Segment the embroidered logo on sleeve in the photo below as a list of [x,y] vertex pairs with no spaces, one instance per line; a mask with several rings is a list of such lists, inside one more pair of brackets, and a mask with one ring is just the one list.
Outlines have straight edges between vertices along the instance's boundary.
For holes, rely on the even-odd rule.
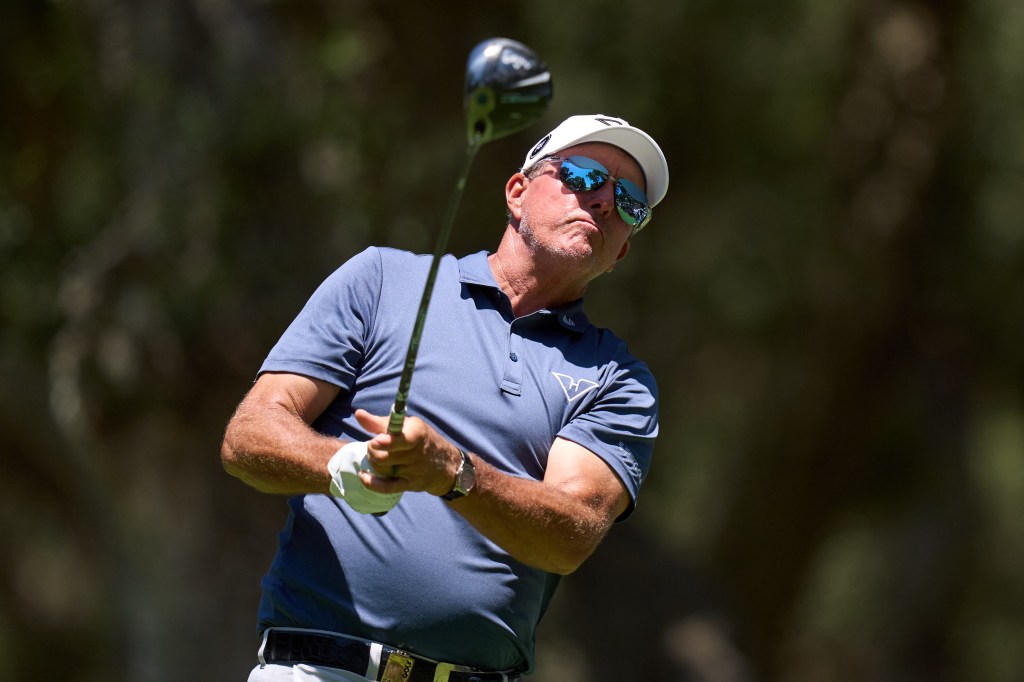
[[634,481],[640,483],[643,478],[643,472],[636,459],[632,451],[628,448],[624,442],[619,441],[617,445],[620,452],[623,456],[622,461],[628,470]]
[[573,402],[590,391],[596,389],[599,384],[590,380],[582,379],[574,379],[568,375],[556,372],[551,373],[558,381],[569,403]]

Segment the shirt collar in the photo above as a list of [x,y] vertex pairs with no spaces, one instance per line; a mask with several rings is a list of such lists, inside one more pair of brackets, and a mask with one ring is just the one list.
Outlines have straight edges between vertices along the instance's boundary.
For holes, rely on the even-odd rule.
[[485,250],[462,257],[458,260],[460,275],[460,281],[464,283],[480,285],[495,288],[500,288],[497,283],[490,268],[488,260],[489,253]]
[[[500,290],[491,270],[488,260],[489,253],[485,250],[462,257],[458,260],[460,275],[460,279],[462,283],[488,287]],[[538,311],[538,314],[555,317],[560,325],[567,330],[579,333],[583,333],[589,323],[583,309],[583,299],[581,298],[564,305]]]

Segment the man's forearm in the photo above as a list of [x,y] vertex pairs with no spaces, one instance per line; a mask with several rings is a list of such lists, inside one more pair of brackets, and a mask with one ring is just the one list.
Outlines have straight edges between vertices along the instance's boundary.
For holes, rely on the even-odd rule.
[[458,511],[478,530],[522,562],[557,574],[567,574],[575,571],[600,543],[624,505],[617,505],[612,500],[596,498],[591,503],[566,490],[548,483],[510,476],[476,458],[477,483],[471,494],[452,503],[452,507]]
[[[571,573],[593,552],[613,522],[629,505],[629,496],[621,481],[607,464],[587,448],[557,437],[548,454],[543,482],[507,475],[474,454],[470,454],[475,472],[475,485],[469,494],[449,503],[474,527],[521,562],[559,574]],[[456,460],[461,461],[460,451],[420,418],[406,418],[401,434],[387,434],[388,417],[357,410],[355,416],[363,428],[374,434],[368,450],[371,466],[399,472],[396,477],[383,478],[362,474],[361,482],[378,493],[413,491],[442,495],[451,489],[456,475]]]
[[328,493],[330,480],[326,464],[342,444],[338,439],[317,433],[297,416],[282,409],[261,408],[244,403],[228,424],[221,449],[221,457],[225,470],[261,492],[279,494]]

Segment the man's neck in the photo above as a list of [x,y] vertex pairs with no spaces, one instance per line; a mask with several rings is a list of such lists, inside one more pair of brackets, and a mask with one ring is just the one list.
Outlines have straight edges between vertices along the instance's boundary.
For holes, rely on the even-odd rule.
[[514,314],[519,318],[539,310],[569,303],[580,298],[586,289],[586,282],[581,283],[572,268],[567,268],[564,262],[547,256],[532,249],[520,239],[514,229],[508,227],[496,252],[489,256],[489,264],[495,280],[510,300]]

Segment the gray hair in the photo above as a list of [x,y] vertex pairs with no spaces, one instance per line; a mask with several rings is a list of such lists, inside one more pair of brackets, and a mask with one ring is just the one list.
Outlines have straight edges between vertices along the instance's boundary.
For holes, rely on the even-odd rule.
[[[551,155],[540,158],[529,166],[520,170],[528,180],[532,180],[540,175],[546,165],[553,160],[560,159],[560,157]],[[506,225],[510,225],[512,218],[510,211],[506,207]]]
[[539,175],[546,164],[552,161],[561,159],[561,157],[554,155],[548,155],[537,160],[528,167],[521,169],[521,171],[527,178],[531,180],[535,178]]

